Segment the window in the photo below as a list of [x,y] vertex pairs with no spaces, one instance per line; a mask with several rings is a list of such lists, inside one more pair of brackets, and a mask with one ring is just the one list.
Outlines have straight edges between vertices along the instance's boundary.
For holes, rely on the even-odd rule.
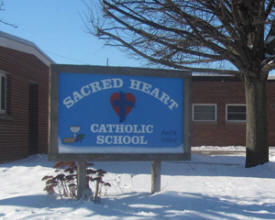
[[6,74],[5,74],[1,72],[0,73],[0,113],[6,113],[7,103],[7,78]]
[[229,121],[234,121],[238,122],[246,121],[246,105],[244,104],[227,104],[226,107],[226,120]]
[[215,104],[193,104],[192,108],[193,106],[192,117],[193,121],[216,121],[217,119],[217,105]]

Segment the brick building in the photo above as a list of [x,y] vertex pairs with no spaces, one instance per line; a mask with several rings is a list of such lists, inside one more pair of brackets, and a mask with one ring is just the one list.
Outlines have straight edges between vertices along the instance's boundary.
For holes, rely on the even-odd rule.
[[[246,129],[245,128],[246,110],[244,85],[240,80],[234,77],[228,76],[209,75],[209,76],[197,75],[193,75],[192,80],[192,146],[225,146],[240,145],[245,146]],[[275,146],[275,80],[274,76],[270,76],[267,85],[268,103],[267,110],[268,108],[269,126],[269,146]]]
[[[49,67],[53,62],[50,58],[45,55],[36,45],[29,41],[1,32],[0,33],[0,162],[5,161],[18,159],[36,153],[47,153],[48,145],[49,107]],[[245,145],[245,100],[244,87],[241,81],[235,77],[215,75],[193,75],[192,80],[192,146],[222,146]],[[270,77],[267,85],[268,101],[269,131],[269,146],[275,146],[275,78]]]
[[46,153],[48,145],[48,118],[49,110],[48,104],[49,82],[49,65],[54,62],[48,57],[33,43],[23,39],[1,32],[0,33],[0,161],[5,161],[12,160],[24,157],[30,154],[39,153]]

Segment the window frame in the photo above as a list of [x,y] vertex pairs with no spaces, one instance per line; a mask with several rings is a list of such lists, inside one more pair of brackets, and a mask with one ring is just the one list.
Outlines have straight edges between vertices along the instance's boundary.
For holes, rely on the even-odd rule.
[[[195,122],[217,122],[217,104],[209,103],[193,103],[192,106],[192,121]],[[214,106],[214,120],[210,119],[212,120],[201,120],[195,119],[195,106]]]
[[[226,104],[226,109],[225,107],[226,112],[225,116],[226,122],[236,122],[245,123],[246,122],[246,118],[245,120],[234,120],[228,119],[228,115],[229,111],[228,113],[228,107],[233,106],[245,106],[246,109],[246,104],[240,103],[238,104]],[[246,116],[246,110],[245,112],[245,118]]]
[[[0,114],[6,114],[7,112],[7,89],[8,77],[6,72],[0,70]],[[2,81],[3,77],[5,81],[4,86],[5,87],[4,90],[4,107],[3,109],[2,102],[2,90],[3,92],[2,85]]]

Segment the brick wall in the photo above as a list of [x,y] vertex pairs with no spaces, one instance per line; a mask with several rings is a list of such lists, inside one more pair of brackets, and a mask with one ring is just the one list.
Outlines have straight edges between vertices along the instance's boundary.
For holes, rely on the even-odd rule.
[[[226,121],[226,104],[245,104],[245,96],[243,83],[236,79],[229,79],[225,77],[197,77],[193,77],[192,88],[192,103],[197,104],[217,104],[217,122],[192,122],[192,146],[203,146],[201,145],[210,146],[220,146],[245,145],[245,122],[230,122]],[[275,81],[268,81],[267,91],[268,95],[268,105],[269,127],[269,143],[271,146],[275,146]]]
[[[8,78],[8,110],[5,118],[0,115],[0,161],[12,160],[24,157],[29,154],[29,144],[28,140],[29,128],[29,112],[28,108],[29,102],[29,86],[30,82],[34,82],[38,83],[39,89],[39,116],[38,147],[40,153],[46,153],[48,146],[48,106],[49,68],[39,60],[35,56],[5,48],[0,47],[0,69],[9,73]],[[226,104],[244,104],[245,100],[243,83],[238,80],[219,77],[193,77],[192,88],[192,103],[197,104],[217,104],[217,121],[213,122],[192,122],[192,146],[210,145],[214,146],[245,145],[245,122],[227,122],[225,118]],[[269,137],[269,144],[275,147],[275,81],[269,81],[267,89],[268,97]]]
[[8,89],[7,114],[1,115],[0,122],[0,161],[6,161],[21,158],[27,156],[29,153],[29,142],[28,138],[29,132],[29,120],[33,120],[29,116],[29,87],[30,83],[37,83],[38,85],[39,102],[38,125],[39,126],[38,133],[38,148],[40,153],[46,153],[48,145],[48,100],[49,68],[39,60],[35,56],[6,48],[0,46],[0,69],[8,73]]

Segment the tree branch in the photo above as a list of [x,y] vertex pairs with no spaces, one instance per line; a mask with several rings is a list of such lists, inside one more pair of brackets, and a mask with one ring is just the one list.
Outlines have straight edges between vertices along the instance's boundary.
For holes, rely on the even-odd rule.
[[231,70],[224,70],[209,68],[197,68],[189,67],[181,65],[178,65],[172,62],[170,62],[166,60],[161,59],[157,59],[153,57],[149,56],[141,51],[137,49],[130,44],[114,35],[108,32],[104,32],[103,30],[99,30],[99,34],[105,35],[120,42],[123,46],[128,48],[134,52],[135,53],[141,56],[154,63],[158,63],[162,65],[168,66],[176,69],[180,69],[187,70],[195,72],[203,72],[223,74],[230,74],[239,75],[241,74],[237,71]]
[[267,19],[272,10],[273,6],[274,8],[275,1],[273,0],[269,0],[268,4],[265,11],[265,19]]
[[[114,15],[114,14],[109,11],[108,14],[110,16],[119,23],[121,24],[129,30],[131,30],[135,33],[140,35],[148,39],[148,41],[153,41],[172,49],[183,52],[187,54],[204,57],[211,58],[212,61],[219,60],[224,60],[225,58],[224,56],[218,55],[214,55],[200,52],[192,50],[182,47],[182,44],[178,43],[180,42],[175,42],[175,44],[168,43],[173,41],[173,39],[166,39],[166,37],[163,37],[161,38],[157,36],[154,36],[154,35],[147,32],[143,29],[138,29],[128,24]],[[206,61],[209,62],[210,62],[210,60]],[[195,62],[193,63],[197,63],[199,62]],[[163,40],[164,38],[165,40],[165,41]]]
[[[243,74],[251,74],[251,69],[261,69],[263,60],[266,52],[270,51],[270,48],[265,48],[263,40],[264,27],[269,27],[272,17],[270,16],[274,7],[274,0],[261,0],[257,1],[245,0],[198,0],[194,1],[168,0],[101,0],[103,12],[102,18],[96,21],[100,23],[95,24],[95,20],[90,20],[100,39],[104,39],[106,44],[125,48],[137,55],[155,63],[175,68],[189,68],[195,70],[194,65],[213,64],[218,61],[229,61]],[[205,68],[214,72],[218,72],[210,68]],[[237,71],[232,71],[236,74],[241,74]],[[265,19],[268,13],[269,20]]]

